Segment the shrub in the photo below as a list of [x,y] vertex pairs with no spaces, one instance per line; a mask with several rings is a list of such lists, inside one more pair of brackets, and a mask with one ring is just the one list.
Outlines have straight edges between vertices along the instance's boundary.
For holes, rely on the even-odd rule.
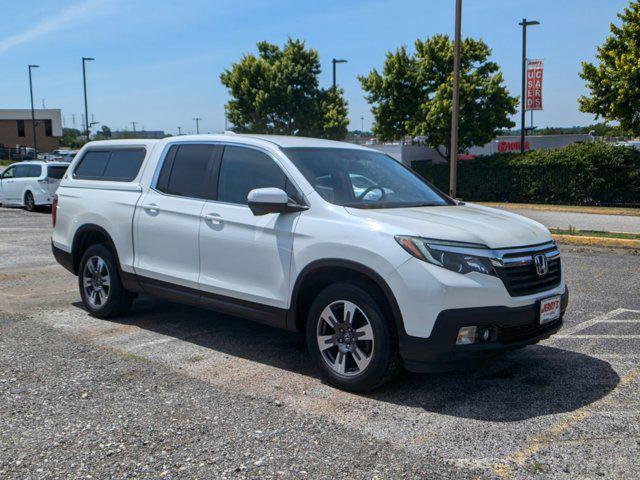
[[[471,201],[482,201],[590,205],[640,206],[640,152],[626,147],[618,147],[602,142],[575,144],[559,149],[533,151],[525,154],[496,154],[469,161],[458,162],[458,197]],[[422,163],[414,166],[415,170],[444,191],[448,190],[449,164],[438,164]]]

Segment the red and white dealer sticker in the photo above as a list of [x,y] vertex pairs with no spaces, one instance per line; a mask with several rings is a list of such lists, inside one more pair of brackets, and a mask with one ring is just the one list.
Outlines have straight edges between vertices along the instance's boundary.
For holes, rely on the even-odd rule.
[[539,316],[541,325],[550,322],[559,318],[561,311],[561,296],[557,295],[549,298],[544,299],[540,301],[540,314]]

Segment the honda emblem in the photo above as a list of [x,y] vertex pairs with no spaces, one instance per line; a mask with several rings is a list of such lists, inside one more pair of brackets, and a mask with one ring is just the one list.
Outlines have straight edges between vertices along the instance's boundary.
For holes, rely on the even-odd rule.
[[536,272],[538,276],[545,276],[548,272],[548,264],[546,255],[542,254],[534,255],[534,261]]

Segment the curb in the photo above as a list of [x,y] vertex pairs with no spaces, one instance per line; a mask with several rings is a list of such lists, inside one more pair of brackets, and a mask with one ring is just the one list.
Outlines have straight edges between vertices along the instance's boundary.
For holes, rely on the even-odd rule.
[[565,244],[581,246],[604,247],[608,247],[632,249],[636,249],[640,250],[640,240],[614,238],[587,236],[554,234],[552,236],[557,242]]

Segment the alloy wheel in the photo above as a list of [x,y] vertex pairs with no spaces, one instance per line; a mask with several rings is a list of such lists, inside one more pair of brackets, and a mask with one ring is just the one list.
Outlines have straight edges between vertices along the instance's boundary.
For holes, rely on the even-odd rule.
[[355,303],[345,300],[340,300],[330,303],[321,313],[317,328],[317,341],[323,362],[338,375],[348,377],[356,376],[364,372],[370,364],[374,351],[374,339],[372,325],[364,312]]
[[86,263],[83,272],[83,286],[86,298],[88,302],[92,307],[97,309],[105,305],[108,299],[111,288],[111,280],[109,271],[106,263],[100,256],[91,256]]

